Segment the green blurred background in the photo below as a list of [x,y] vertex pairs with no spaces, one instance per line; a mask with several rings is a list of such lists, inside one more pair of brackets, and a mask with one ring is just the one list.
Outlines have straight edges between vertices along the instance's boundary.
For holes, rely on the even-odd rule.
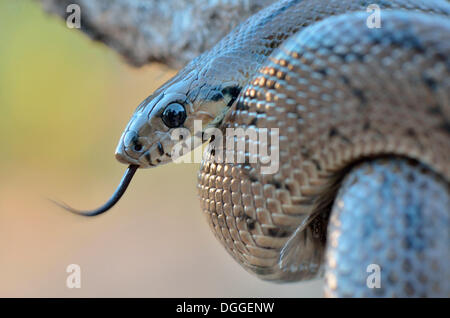
[[[198,164],[167,165],[156,169],[139,171],[127,193],[115,209],[100,217],[88,219],[74,216],[53,205],[47,198],[59,198],[79,208],[93,208],[101,204],[112,194],[126,167],[115,160],[114,151],[120,135],[136,106],[156,88],[176,72],[158,64],[138,69],[130,67],[113,51],[89,39],[79,31],[67,28],[63,21],[44,12],[37,2],[30,0],[0,0],[0,289],[0,297],[249,297],[256,296],[279,297],[322,297],[321,280],[285,285],[263,282],[243,270],[226,252],[213,235],[200,209],[195,186]],[[73,263],[81,265],[81,289],[66,288],[66,267]]]

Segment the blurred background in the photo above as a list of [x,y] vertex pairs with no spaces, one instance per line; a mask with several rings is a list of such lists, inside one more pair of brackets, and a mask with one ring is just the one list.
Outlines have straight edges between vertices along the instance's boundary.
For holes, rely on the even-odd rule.
[[[39,4],[31,0],[0,0],[0,269],[0,297],[311,297],[322,297],[322,280],[282,285],[262,281],[243,270],[227,253],[213,235],[200,209],[195,185],[198,164],[167,165],[156,169],[138,171],[128,191],[116,208],[98,218],[84,218],[73,215],[52,204],[47,198],[56,198],[82,209],[94,208],[105,202],[115,189],[126,167],[115,160],[114,151],[120,135],[136,106],[156,88],[176,73],[161,64],[138,69],[130,67],[113,51],[89,39],[79,31],[67,28],[64,22],[43,12]],[[73,263],[81,266],[81,289],[66,288],[66,267]]]

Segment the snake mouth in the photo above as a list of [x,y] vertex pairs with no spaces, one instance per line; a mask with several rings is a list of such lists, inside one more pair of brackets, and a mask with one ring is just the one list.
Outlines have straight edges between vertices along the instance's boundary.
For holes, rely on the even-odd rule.
[[141,162],[133,158],[132,158],[128,155],[124,155],[123,152],[121,152],[117,151],[115,154],[115,158],[121,163],[129,165],[136,165],[141,166]]
[[150,168],[171,162],[172,160],[172,156],[171,152],[172,146],[172,141],[167,138],[158,138],[158,140],[152,143],[149,147],[147,143],[142,151],[142,152],[138,158],[136,163],[142,168]]
[[162,164],[168,163],[171,162],[171,158],[170,154],[165,153],[161,154],[160,152],[155,153],[151,148],[150,150],[147,150],[144,154],[139,157],[139,162],[140,168],[150,168],[158,166]]
[[148,168],[156,166],[157,164],[152,162],[152,158],[150,150],[147,150],[144,154],[139,157],[139,162],[142,168]]

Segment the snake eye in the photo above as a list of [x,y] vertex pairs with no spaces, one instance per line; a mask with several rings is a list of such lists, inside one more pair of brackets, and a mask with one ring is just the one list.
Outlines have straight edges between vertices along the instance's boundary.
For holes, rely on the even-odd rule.
[[140,143],[136,143],[134,146],[134,151],[139,152],[141,151],[143,147],[142,146]]
[[187,117],[185,109],[181,104],[177,103],[170,103],[164,110],[162,114],[162,119],[166,126],[170,128],[174,128],[179,127],[183,124]]

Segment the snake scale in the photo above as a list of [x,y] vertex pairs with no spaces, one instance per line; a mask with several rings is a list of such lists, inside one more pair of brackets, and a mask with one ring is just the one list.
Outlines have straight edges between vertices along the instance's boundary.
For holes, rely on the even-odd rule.
[[[289,282],[324,276],[326,296],[450,296],[449,244],[450,168],[450,6],[447,1],[429,0],[322,0],[282,0],[264,9],[237,27],[214,47],[192,61],[138,106],[122,136],[116,151],[116,159],[130,166],[114,196],[102,207],[84,214],[96,215],[107,210],[119,200],[137,168],[148,168],[171,162],[175,141],[170,137],[174,129],[183,127],[194,133],[194,120],[202,120],[204,127],[231,128],[278,128],[279,144],[275,150],[279,152],[279,168],[275,173],[261,174],[261,162],[250,162],[250,153],[244,152],[244,163],[233,163],[217,161],[217,148],[209,147],[205,153],[198,176],[198,188],[202,208],[213,232],[233,258],[247,270],[266,280]],[[367,8],[375,3],[381,10],[381,28],[369,28]],[[373,288],[369,286],[370,265],[381,272],[380,284]],[[248,146],[252,143],[245,136],[237,137]]]

